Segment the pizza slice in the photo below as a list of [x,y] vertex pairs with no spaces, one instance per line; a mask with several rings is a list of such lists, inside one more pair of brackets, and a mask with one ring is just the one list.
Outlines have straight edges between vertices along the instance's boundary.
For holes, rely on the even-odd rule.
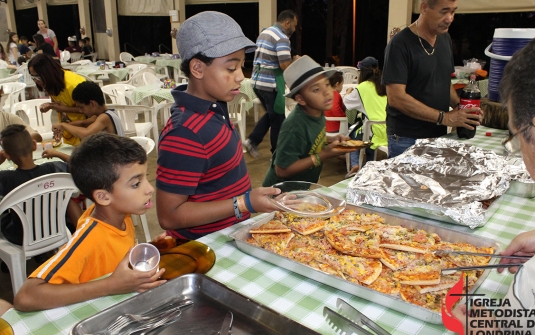
[[330,223],[339,227],[343,227],[348,231],[354,230],[363,232],[371,229],[378,225],[384,224],[384,219],[378,215],[374,214],[359,214],[352,210],[344,210],[341,214],[334,216],[330,218]]
[[428,254],[418,255],[417,259],[410,263],[403,269],[395,272],[394,276],[401,284],[408,285],[436,285],[440,283],[442,267],[441,261],[432,254]]
[[463,273],[458,272],[453,274],[443,275],[440,278],[440,283],[435,285],[417,285],[421,294],[425,293],[439,291],[443,290],[447,290],[454,286],[460,279],[461,275],[468,280],[468,286],[469,288],[474,285],[478,278],[476,272],[477,271],[467,271]]
[[355,279],[359,282],[368,285],[372,284],[379,276],[382,270],[382,266],[380,261],[373,259],[343,255],[338,256],[324,254],[319,262],[324,262],[334,268],[334,269],[343,273],[349,277]]
[[252,234],[253,239],[263,248],[278,254],[282,253],[288,244],[295,235],[291,232],[287,232],[285,233],[281,233],[259,234]]
[[251,233],[261,233],[259,234],[265,233],[263,234],[272,233],[280,233],[291,232],[291,229],[284,225],[281,221],[277,220],[272,220],[267,223],[261,225],[261,226],[254,228],[249,231]]
[[339,277],[345,280],[346,280],[346,278],[342,272],[338,271],[334,268],[328,264],[319,262],[315,260],[312,260],[308,265],[316,269],[326,273],[329,274]]
[[[477,247],[473,245],[465,243],[459,243],[441,242],[433,247],[432,250],[441,258],[454,266],[446,266],[449,267],[479,266],[486,265],[490,262],[491,258],[487,256],[463,255],[462,254],[446,253],[449,251],[456,251],[477,253],[492,254],[494,253],[494,249],[490,247]],[[441,251],[445,253],[440,253]]]
[[420,293],[418,286],[406,285],[401,285],[400,290],[400,295],[403,300],[416,305],[426,308],[430,309],[436,312],[441,312],[441,306],[445,299],[448,290],[447,289],[431,292],[424,293]]
[[284,212],[277,212],[275,215],[275,219],[286,225],[289,228],[303,235],[308,235],[321,230],[325,227],[327,220],[318,218],[313,218],[300,216],[295,214]]
[[441,241],[440,237],[435,233],[429,233],[424,230],[411,229],[399,226],[394,226],[384,225],[376,228],[380,235],[380,246],[385,248],[420,253],[426,253],[433,246]]
[[379,247],[379,236],[372,230],[370,230],[363,232],[355,230],[347,230],[346,227],[334,224],[327,224],[324,233],[326,238],[333,248],[344,254],[358,257],[375,258],[381,258],[381,250]]
[[402,251],[398,250],[385,248],[381,248],[381,252],[382,254],[380,259],[382,263],[392,270],[396,271],[404,268],[412,262],[417,259],[417,254],[413,252]]
[[378,277],[372,284],[368,285],[364,285],[364,286],[375,290],[381,293],[393,296],[398,296],[400,289],[400,284],[398,280],[394,276],[394,272],[389,268],[383,267],[381,274]]

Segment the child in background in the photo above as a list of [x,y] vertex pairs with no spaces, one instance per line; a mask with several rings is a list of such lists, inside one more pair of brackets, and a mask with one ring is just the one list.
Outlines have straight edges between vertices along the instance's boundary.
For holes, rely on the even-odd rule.
[[52,125],[54,133],[62,134],[64,130],[79,138],[83,139],[98,132],[103,131],[121,136],[126,136],[120,119],[115,110],[107,108],[105,102],[102,90],[98,84],[90,81],[79,83],[72,92],[72,98],[83,114],[87,116],[87,120],[80,120],[67,123],[56,123]]
[[[340,92],[342,91],[344,79],[343,78],[343,72],[337,71],[329,77],[329,81],[333,89],[333,104],[331,109],[324,112],[326,117],[346,117],[345,111],[346,111]],[[326,133],[335,133],[339,132],[340,125],[340,121],[330,121],[326,120]]]
[[19,47],[18,45],[20,55],[24,56],[27,59],[31,58],[31,56],[33,53],[33,52],[29,45],[29,41],[27,37],[25,36],[20,36],[19,41]]
[[280,131],[276,149],[273,155],[270,166],[262,185],[266,187],[282,181],[304,181],[317,183],[322,169],[322,162],[327,159],[341,155],[346,152],[335,148],[341,141],[348,140],[350,137],[339,135],[327,138],[325,128],[325,121],[324,111],[332,109],[334,93],[328,78],[337,70],[325,70],[308,56],[303,56],[291,64],[284,72],[284,79],[291,91],[284,96],[295,99],[298,104],[283,123]]
[[[142,215],[151,207],[153,188],[147,179],[147,156],[143,148],[136,142],[129,138],[101,132],[91,136],[73,151],[69,164],[69,169],[76,185],[84,195],[95,203],[84,212],[78,223],[78,228],[72,239],[53,256],[32,273],[15,296],[14,303],[15,308],[20,311],[32,311],[54,308],[109,295],[133,292],[144,292],[162,284],[166,280],[157,280],[166,269],[143,272],[129,268],[129,251],[134,245],[135,233],[130,214]],[[109,277],[98,279],[110,273]]]
[[[6,127],[1,133],[3,151],[0,151],[0,165],[7,159],[17,165],[17,169],[0,171],[0,193],[3,197],[17,187],[28,181],[37,177],[52,173],[63,172],[67,172],[67,164],[64,162],[52,162],[36,165],[33,159],[33,153],[36,149],[36,143],[32,138],[24,125],[14,124]],[[17,214],[10,213],[3,217],[0,226],[3,236],[10,242],[17,245],[22,245],[23,233],[22,224]],[[67,207],[67,215],[73,226],[69,228],[73,231],[82,213],[78,204],[71,198]]]

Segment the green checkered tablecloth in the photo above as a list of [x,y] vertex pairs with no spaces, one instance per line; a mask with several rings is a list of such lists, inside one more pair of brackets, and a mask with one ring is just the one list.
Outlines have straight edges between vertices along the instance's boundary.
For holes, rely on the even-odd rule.
[[76,68],[75,72],[83,75],[96,78],[100,75],[111,75],[116,77],[120,81],[125,79],[129,73],[129,69],[125,68],[113,68],[109,69],[101,70],[96,67],[92,66],[81,66]]
[[157,58],[155,62],[156,65],[161,66],[165,66],[172,67],[172,68],[180,70],[180,68],[182,61],[181,59],[171,59],[161,58]]
[[[206,236],[198,240],[212,247],[216,255],[216,263],[207,275],[237,291],[323,334],[335,334],[322,315],[323,307],[327,306],[336,310],[336,298],[341,297],[393,334],[413,334],[422,335],[451,334],[443,326],[427,323],[374,303],[360,298],[281,268],[246,254],[238,250],[228,235],[237,229],[262,219],[265,215],[259,215],[240,224]],[[79,321],[131,296],[131,294],[101,298],[78,304],[37,313],[21,313],[11,310],[2,317],[13,326],[16,334],[68,334],[71,328]],[[498,208],[484,227],[472,230],[466,227],[428,221],[432,224],[495,240],[505,247],[517,235],[521,232],[535,229],[535,200],[508,195],[504,195],[496,201]],[[505,295],[512,280],[512,274],[499,274],[493,269],[477,291],[493,298],[501,298]],[[500,152],[500,140],[506,132],[480,127],[475,138],[467,141]],[[331,189],[345,195],[349,180],[345,180],[331,187]],[[386,210],[388,213],[410,219],[414,217],[407,214]],[[493,136],[487,138],[483,135],[490,130]]]
[[171,89],[156,88],[154,85],[145,86],[137,87],[132,91],[131,99],[134,104],[137,104],[147,97],[152,97],[155,101],[159,103],[165,100],[174,101],[171,93]]
[[139,57],[134,57],[135,62],[144,63],[150,64],[148,63],[154,63],[157,59],[156,57],[148,56],[137,56]]

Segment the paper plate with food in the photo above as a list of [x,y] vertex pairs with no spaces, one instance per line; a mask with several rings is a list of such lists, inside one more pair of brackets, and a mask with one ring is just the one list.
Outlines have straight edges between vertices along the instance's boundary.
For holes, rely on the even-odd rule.
[[353,151],[371,146],[373,144],[369,141],[355,140],[348,140],[346,141],[342,141],[334,148],[341,150]]

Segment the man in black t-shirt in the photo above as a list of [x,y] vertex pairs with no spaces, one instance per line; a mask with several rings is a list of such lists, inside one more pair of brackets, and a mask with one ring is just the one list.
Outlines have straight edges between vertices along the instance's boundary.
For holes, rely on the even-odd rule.
[[[451,37],[447,33],[457,7],[457,0],[421,0],[419,19],[393,37],[385,49],[385,63],[382,81],[386,86],[388,101],[387,108],[387,128],[389,156],[394,157],[402,153],[419,138],[439,137],[446,134],[447,126],[472,128],[480,125],[482,114],[469,114],[480,110],[468,109],[458,110],[459,98],[451,83],[451,75],[454,71]],[[449,113],[449,107],[454,108]]]

